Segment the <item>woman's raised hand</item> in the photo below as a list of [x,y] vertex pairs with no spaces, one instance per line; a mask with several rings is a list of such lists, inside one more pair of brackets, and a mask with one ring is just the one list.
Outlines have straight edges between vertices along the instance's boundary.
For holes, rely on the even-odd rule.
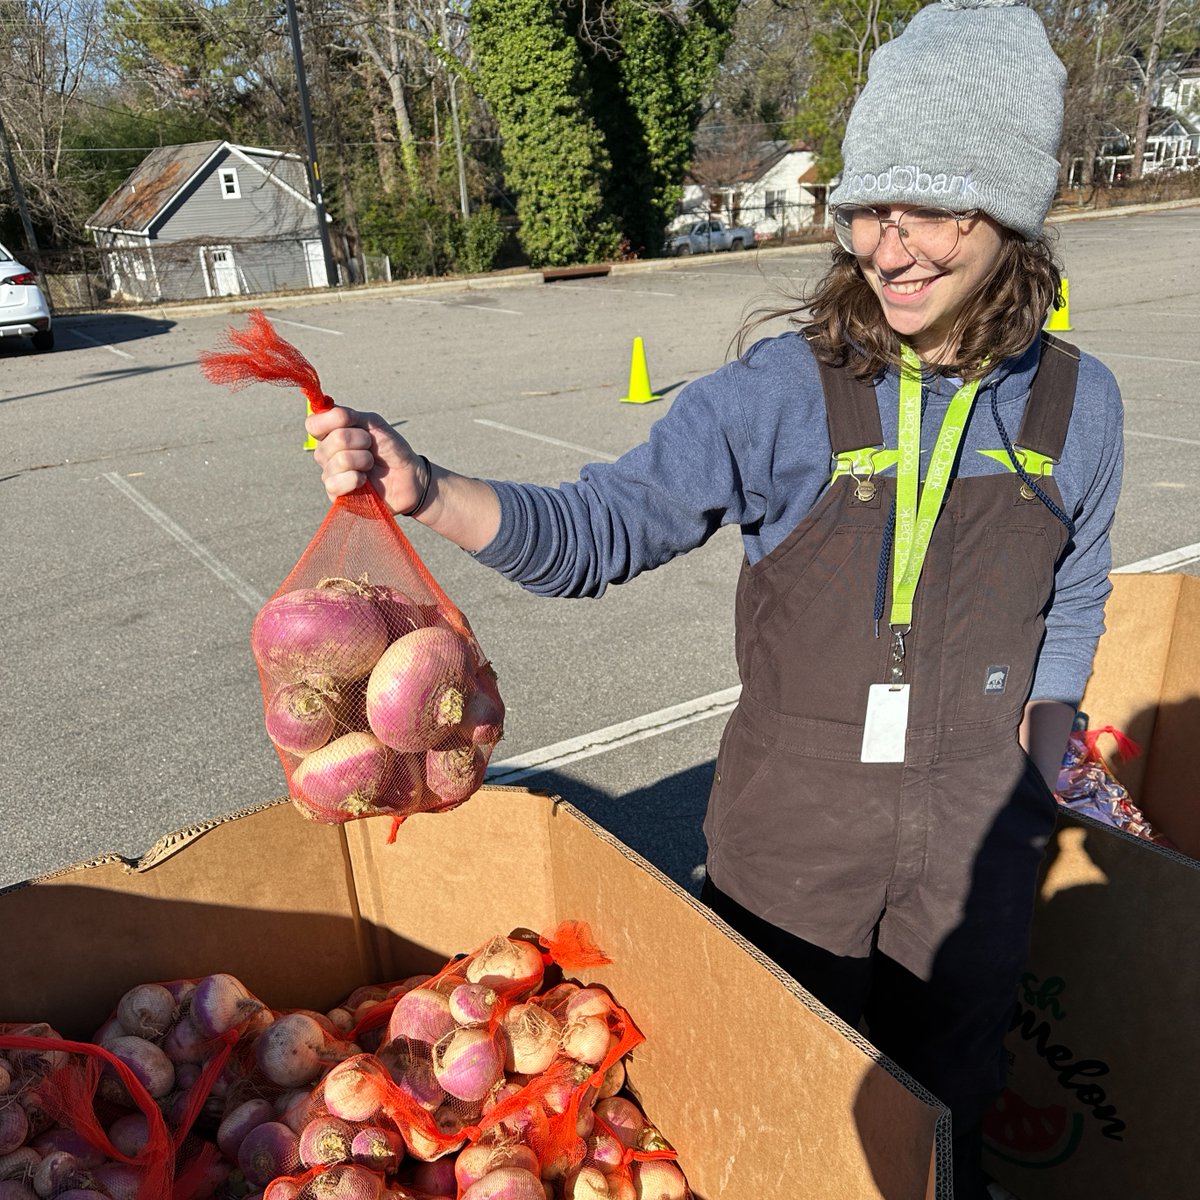
[[313,458],[321,468],[324,487],[331,499],[351,493],[369,481],[393,513],[406,513],[418,503],[426,487],[426,464],[403,438],[379,414],[362,412],[338,405],[324,412],[309,414],[305,424],[306,430],[318,443]]

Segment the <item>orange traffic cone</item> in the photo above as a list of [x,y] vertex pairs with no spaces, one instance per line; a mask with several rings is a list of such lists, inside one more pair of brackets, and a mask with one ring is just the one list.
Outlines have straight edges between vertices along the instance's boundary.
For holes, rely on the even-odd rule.
[[661,395],[652,393],[650,386],[642,337],[634,337],[633,350],[628,389],[628,394],[622,398],[622,402],[635,403],[646,403],[661,399]]

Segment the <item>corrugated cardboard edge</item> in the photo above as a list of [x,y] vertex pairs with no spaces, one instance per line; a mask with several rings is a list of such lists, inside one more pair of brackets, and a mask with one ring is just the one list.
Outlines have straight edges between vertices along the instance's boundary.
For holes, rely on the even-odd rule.
[[[707,907],[663,873],[652,863],[600,826],[576,806],[556,795],[541,792],[553,801],[554,808],[564,810],[596,838],[612,848],[628,861],[636,865],[672,895],[684,903],[733,942],[807,1009],[872,1060],[924,1103],[938,1112],[935,1125],[935,1143],[928,1200],[953,1200],[951,1124],[951,1113],[941,1101],[895,1064],[857,1031],[818,1001],[775,963]],[[636,1093],[636,1078],[632,1087]]]

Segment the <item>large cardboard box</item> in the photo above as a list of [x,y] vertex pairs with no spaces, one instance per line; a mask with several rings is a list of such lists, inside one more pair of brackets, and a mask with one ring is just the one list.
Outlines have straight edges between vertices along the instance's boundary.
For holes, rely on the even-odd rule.
[[384,844],[388,821],[368,820],[339,828],[308,823],[285,801],[166,838],[138,864],[111,858],[65,870],[0,894],[6,965],[0,976],[0,1021],[47,1020],[65,1036],[88,1037],[132,984],[228,970],[273,1007],[330,1007],[360,983],[393,980],[442,965],[450,956],[517,927],[548,930],[564,919],[584,919],[614,963],[593,973],[626,1007],[647,1038],[634,1052],[628,1078],[646,1109],[675,1148],[699,1200],[871,1200],[949,1200],[949,1112],[675,885],[569,805],[517,788],[491,787],[452,813],[410,819],[393,845]]
[[1043,872],[1029,968],[1019,993],[1016,1021],[1008,1040],[1011,1067],[1009,1090],[988,1120],[989,1169],[1021,1200],[1173,1200],[1200,1195],[1200,1137],[1196,1137],[1194,1100],[1200,1080],[1200,1039],[1196,1021],[1200,988],[1200,579],[1182,575],[1115,575],[1096,663],[1082,706],[1094,727],[1111,725],[1128,733],[1144,748],[1141,756],[1113,767],[1150,822],[1186,853],[1174,852],[1084,817],[1063,814]]

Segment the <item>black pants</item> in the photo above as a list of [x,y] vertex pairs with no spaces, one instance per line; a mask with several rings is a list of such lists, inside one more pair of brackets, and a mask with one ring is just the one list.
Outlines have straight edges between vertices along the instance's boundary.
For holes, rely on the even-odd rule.
[[[881,1051],[936,1095],[923,1047],[940,1019],[941,999],[928,984],[879,951],[866,958],[841,957],[784,931],[743,908],[706,879],[699,899],[849,1025],[864,1032]],[[955,1200],[987,1200],[986,1182],[982,1170],[982,1117],[974,1113],[967,1117],[955,1113],[953,1137]]]

